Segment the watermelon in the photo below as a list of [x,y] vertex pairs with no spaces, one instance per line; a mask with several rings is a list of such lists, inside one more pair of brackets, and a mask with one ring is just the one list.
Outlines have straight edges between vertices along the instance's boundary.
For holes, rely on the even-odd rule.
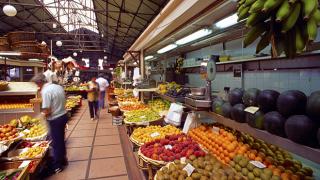
[[228,102],[227,102],[223,104],[222,107],[222,115],[227,118],[231,118],[231,113],[232,107],[230,103]]
[[244,93],[243,89],[237,88],[234,89],[230,91],[232,92],[230,92],[228,97],[229,99],[230,104],[233,106],[237,104],[242,103],[242,98]]
[[212,107],[212,111],[218,114],[222,115],[222,105],[224,104],[224,100],[222,98],[218,97],[214,99],[213,102]]
[[237,104],[233,106],[231,110],[231,118],[236,121],[241,123],[245,123],[245,116],[246,114],[244,110],[245,108],[244,104]]
[[267,113],[264,116],[264,127],[269,133],[277,135],[282,137],[286,137],[284,128],[286,120],[279,112],[275,111],[272,111]]
[[306,107],[306,111],[308,115],[309,116],[313,118],[318,120],[320,124],[320,91],[317,91],[312,93],[311,94],[308,98]]
[[303,114],[305,113],[306,104],[307,100],[307,96],[302,92],[297,90],[288,90],[290,91],[286,91],[280,94],[277,100],[277,108],[280,113],[285,117],[288,117],[292,115]]
[[246,121],[249,125],[249,126],[259,129],[264,129],[264,114],[263,112],[259,110],[260,111],[255,112],[254,114],[247,112],[246,113]]
[[285,124],[285,131],[288,138],[289,139],[293,141],[301,144],[310,145],[315,142],[318,127],[314,121],[308,117],[304,115],[293,115],[288,118]]
[[276,91],[272,90],[264,90],[262,91],[261,91],[257,98],[257,102],[259,109],[265,113],[272,111],[275,111],[277,108],[277,100],[280,93]]
[[247,90],[246,90],[243,95],[242,100],[243,98],[243,102],[246,107],[253,106],[257,106],[257,98],[260,92],[260,90],[256,88],[251,88]]

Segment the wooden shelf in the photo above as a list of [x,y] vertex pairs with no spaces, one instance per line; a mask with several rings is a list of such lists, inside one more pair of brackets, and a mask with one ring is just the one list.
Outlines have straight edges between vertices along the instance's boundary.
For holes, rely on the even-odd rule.
[[294,153],[316,163],[320,163],[320,149],[316,149],[312,148],[299,144],[296,143],[288,139],[271,134],[266,131],[261,130],[250,127],[247,123],[239,123],[233,120],[224,117],[215,113],[211,112],[203,112],[217,122],[234,129],[251,135],[256,138],[260,139],[268,143],[273,144],[289,151],[290,152]]

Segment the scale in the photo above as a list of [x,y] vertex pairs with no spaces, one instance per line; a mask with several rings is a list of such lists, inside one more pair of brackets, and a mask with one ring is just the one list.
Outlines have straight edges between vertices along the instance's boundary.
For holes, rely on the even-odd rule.
[[185,98],[185,104],[195,108],[210,108],[212,104],[211,86],[211,82],[215,79],[216,75],[216,62],[219,57],[220,56],[211,55],[209,59],[204,59],[202,63],[201,61],[200,72],[200,74],[201,78],[206,80],[207,81],[204,95],[200,95],[188,94]]

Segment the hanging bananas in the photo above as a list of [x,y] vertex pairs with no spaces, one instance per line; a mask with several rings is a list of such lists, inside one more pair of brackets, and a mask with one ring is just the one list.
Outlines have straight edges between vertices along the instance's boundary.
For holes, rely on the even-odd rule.
[[256,53],[260,52],[270,44],[275,48],[271,48],[279,53],[277,54],[284,52],[287,57],[294,57],[294,55],[302,52],[306,49],[306,45],[316,39],[318,30],[318,26],[320,26],[320,12],[318,0],[238,0],[238,21],[246,19],[246,26],[250,29],[244,39],[244,47],[246,47],[258,39],[259,39],[256,49]]

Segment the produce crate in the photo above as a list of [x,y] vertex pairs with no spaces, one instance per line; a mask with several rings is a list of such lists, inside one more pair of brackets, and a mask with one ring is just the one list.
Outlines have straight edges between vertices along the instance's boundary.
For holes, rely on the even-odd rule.
[[[0,171],[4,171],[12,169],[18,169],[20,165],[21,165],[23,161],[16,161],[12,162],[1,162],[0,165]],[[24,166],[26,167],[20,168],[22,169],[19,176],[15,179],[18,180],[22,180],[29,179],[29,177],[28,166]]]
[[123,116],[112,116],[112,125],[122,125],[123,123]]

